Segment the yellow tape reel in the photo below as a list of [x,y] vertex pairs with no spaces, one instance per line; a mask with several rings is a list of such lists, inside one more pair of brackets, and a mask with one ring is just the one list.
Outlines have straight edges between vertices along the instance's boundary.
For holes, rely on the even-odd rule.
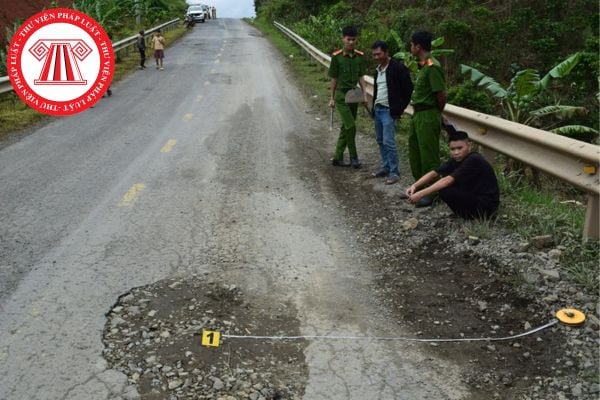
[[570,326],[580,326],[584,324],[586,317],[581,311],[570,308],[559,310],[556,314],[556,318],[563,324]]

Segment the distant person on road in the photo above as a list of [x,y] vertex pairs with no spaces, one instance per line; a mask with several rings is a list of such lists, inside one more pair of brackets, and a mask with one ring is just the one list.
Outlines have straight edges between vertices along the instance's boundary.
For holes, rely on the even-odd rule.
[[140,64],[139,69],[143,70],[143,69],[147,68],[145,67],[146,53],[146,44],[144,34],[144,30],[140,30],[137,38],[136,45],[140,54]]
[[428,172],[407,189],[406,193],[411,203],[416,204],[423,198],[429,196],[435,192],[439,192],[440,197],[456,215],[466,219],[491,217],[496,214],[499,204],[499,190],[495,173],[492,166],[478,153],[472,151],[472,145],[466,132],[460,131],[449,132],[449,145],[452,158],[434,170]]
[[162,35],[160,30],[157,30],[154,35],[152,39],[152,46],[154,49],[154,56],[156,63],[156,69],[164,70],[163,65],[164,53],[165,39]]
[[374,90],[372,111],[375,125],[376,140],[379,146],[380,154],[380,168],[371,175],[375,177],[386,177],[385,184],[393,184],[399,181],[399,162],[395,136],[396,130],[396,120],[401,117],[411,98],[413,86],[408,69],[400,62],[390,57],[387,43],[378,39],[372,46],[372,55],[377,65],[374,77]]
[[[419,179],[429,171],[435,170],[440,165],[439,144],[442,121],[441,114],[446,104],[446,86],[444,73],[440,64],[430,56],[432,37],[431,33],[423,31],[414,33],[411,38],[411,53],[418,59],[419,67],[412,99],[414,114],[411,120],[411,125],[409,137],[409,160],[412,173],[415,180]],[[422,197],[415,205],[419,207],[427,207],[432,204],[434,192],[429,195]]]
[[212,17],[214,19],[218,18],[216,16],[216,7],[213,6],[211,9]]
[[[358,103],[346,104],[345,99],[346,93],[350,90],[355,88],[358,82],[363,93],[365,104],[367,101],[364,77],[366,70],[366,63],[364,57],[364,53],[355,49],[358,35],[357,29],[351,25],[342,29],[342,41],[345,48],[335,51],[332,55],[328,74],[331,80],[329,107],[337,109],[342,121],[340,132],[332,162],[332,166],[360,168],[361,164],[358,158],[355,140]],[[347,146],[351,160],[349,164],[344,161],[344,153]]]

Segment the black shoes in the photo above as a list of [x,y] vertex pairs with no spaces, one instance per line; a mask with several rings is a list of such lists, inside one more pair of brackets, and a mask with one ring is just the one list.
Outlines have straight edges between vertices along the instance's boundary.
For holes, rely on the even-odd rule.
[[372,173],[371,176],[375,178],[387,177],[389,174],[389,172],[388,171],[384,169],[381,169],[377,171]]
[[350,166],[356,169],[360,168],[362,166],[361,165],[360,161],[356,158],[357,159],[351,159],[349,163],[343,160],[344,159],[340,160],[333,159],[332,161],[332,165],[338,167],[350,167]]
[[433,200],[429,197],[425,196],[426,197],[422,197],[415,205],[416,208],[420,208],[429,207],[433,204]]
[[338,167],[350,167],[350,164],[343,160],[339,160],[333,159],[332,161],[332,165]]

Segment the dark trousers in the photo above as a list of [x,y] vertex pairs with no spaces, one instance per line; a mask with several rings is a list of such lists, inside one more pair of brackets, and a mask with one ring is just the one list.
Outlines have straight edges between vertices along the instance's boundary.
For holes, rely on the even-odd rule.
[[141,68],[145,68],[145,59],[146,61],[145,49],[138,49],[140,54],[140,66]]
[[496,213],[498,206],[483,206],[474,194],[459,187],[454,185],[453,185],[439,191],[439,196],[455,214],[463,218],[468,219],[487,217],[491,217]]

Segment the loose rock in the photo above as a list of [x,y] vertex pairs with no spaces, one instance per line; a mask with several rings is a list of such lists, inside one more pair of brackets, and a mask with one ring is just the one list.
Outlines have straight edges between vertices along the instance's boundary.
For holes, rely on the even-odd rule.
[[411,218],[407,220],[402,224],[402,228],[405,230],[414,230],[418,226],[419,222],[416,218]]
[[553,237],[550,235],[544,235],[540,236],[536,236],[531,238],[530,241],[532,245],[539,249],[542,249],[547,248],[553,245],[554,243]]

